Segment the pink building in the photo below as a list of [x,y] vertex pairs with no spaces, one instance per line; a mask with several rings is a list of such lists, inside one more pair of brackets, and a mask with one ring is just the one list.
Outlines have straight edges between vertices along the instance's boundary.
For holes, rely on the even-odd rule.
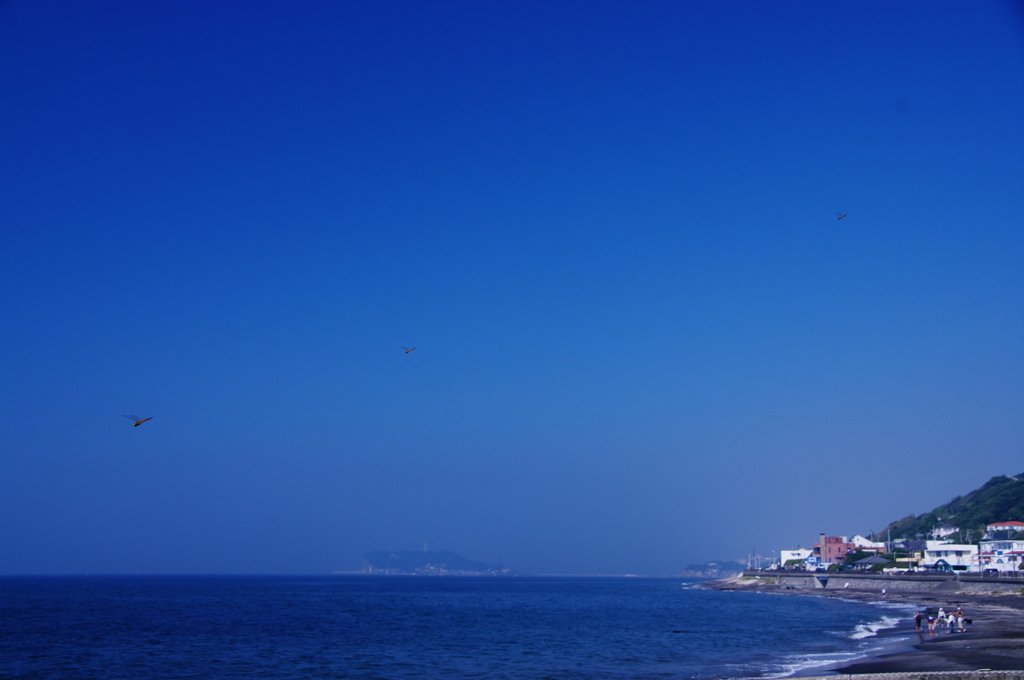
[[852,551],[856,550],[855,544],[848,542],[847,537],[833,536],[829,537],[821,533],[819,543],[814,546],[816,548],[822,562],[828,564],[833,564],[840,563],[845,560],[847,554]]

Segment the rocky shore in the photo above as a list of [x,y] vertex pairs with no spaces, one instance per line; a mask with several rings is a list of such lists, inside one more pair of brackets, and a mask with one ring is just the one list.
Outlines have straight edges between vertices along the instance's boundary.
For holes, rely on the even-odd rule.
[[755,590],[816,597],[834,597],[874,602],[888,602],[908,604],[923,608],[927,607],[953,609],[961,608],[972,622],[965,633],[937,632],[933,638],[925,631],[917,634],[910,647],[871,658],[860,660],[829,672],[844,674],[862,674],[967,671],[1024,671],[1024,594],[991,595],[969,593],[889,590],[885,593],[847,588],[838,590],[822,589],[807,589],[795,590],[760,579],[741,577],[706,582],[704,586],[722,590]]

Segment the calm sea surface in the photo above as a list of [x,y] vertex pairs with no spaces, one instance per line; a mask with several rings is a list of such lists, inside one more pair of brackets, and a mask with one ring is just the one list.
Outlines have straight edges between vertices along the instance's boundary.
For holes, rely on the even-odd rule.
[[893,626],[907,611],[823,598],[703,590],[684,579],[388,577],[8,577],[0,578],[0,678],[348,678],[397,680],[431,678],[585,679],[718,678],[779,675],[864,655],[878,645],[877,630]]

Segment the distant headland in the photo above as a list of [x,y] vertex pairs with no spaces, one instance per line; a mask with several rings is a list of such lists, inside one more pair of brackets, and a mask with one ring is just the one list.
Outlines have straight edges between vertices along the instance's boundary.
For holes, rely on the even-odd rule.
[[689,577],[698,577],[723,578],[730,575],[742,573],[747,568],[746,564],[736,561],[713,561],[702,564],[691,564],[686,567],[680,576]]
[[464,575],[513,576],[518,574],[501,564],[489,565],[485,563],[468,559],[451,551],[371,551],[366,554],[362,568],[363,573],[394,575]]

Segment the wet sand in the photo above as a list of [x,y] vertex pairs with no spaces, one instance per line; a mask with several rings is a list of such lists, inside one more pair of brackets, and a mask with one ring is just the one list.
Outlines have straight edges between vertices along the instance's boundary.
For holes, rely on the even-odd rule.
[[[829,669],[829,673],[849,674],[989,670],[1024,670],[1024,595],[988,595],[957,593],[917,592],[891,592],[887,594],[850,589],[836,590],[787,590],[778,586],[768,585],[730,587],[729,581],[720,581],[710,587],[724,590],[749,589],[810,596],[831,597],[872,602],[885,602],[909,604],[921,608],[963,609],[965,617],[972,620],[966,632],[950,634],[947,628],[937,629],[934,637],[928,635],[927,626],[911,640],[911,645],[874,657],[857,660],[845,666]],[[904,627],[898,634],[907,635]]]
[[881,595],[877,593],[867,593],[857,599],[908,603],[925,607],[943,607],[947,610],[961,608],[972,622],[963,633],[949,633],[947,628],[937,628],[933,637],[926,631],[918,633],[912,649],[861,660],[835,671],[842,673],[882,673],[920,671],[1013,670],[1024,670],[1024,597],[1019,595],[921,594],[904,593]]

